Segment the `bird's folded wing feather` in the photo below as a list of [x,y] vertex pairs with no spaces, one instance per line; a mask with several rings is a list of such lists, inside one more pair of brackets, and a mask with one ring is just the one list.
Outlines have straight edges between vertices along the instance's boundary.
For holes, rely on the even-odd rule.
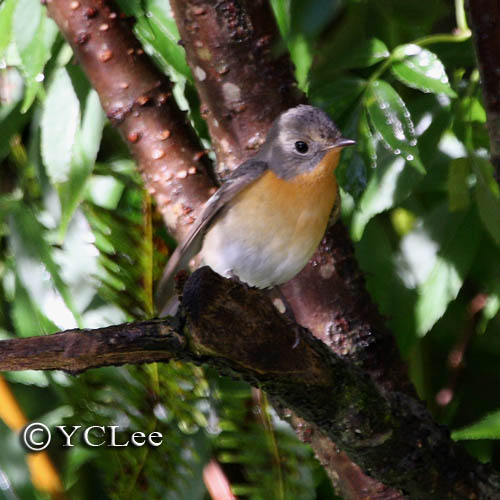
[[200,214],[194,223],[184,242],[178,246],[170,258],[166,266],[156,292],[156,307],[160,318],[169,312],[168,304],[174,293],[174,278],[178,271],[187,267],[190,261],[201,249],[203,238],[215,218],[227,204],[232,199],[245,188],[254,182],[264,174],[268,168],[267,162],[252,159],[241,164],[205,204]]

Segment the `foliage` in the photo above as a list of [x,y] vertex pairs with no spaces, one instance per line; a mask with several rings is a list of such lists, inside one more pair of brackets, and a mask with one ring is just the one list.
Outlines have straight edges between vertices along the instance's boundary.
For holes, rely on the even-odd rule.
[[[271,0],[277,21],[295,64],[298,81],[312,102],[328,111],[346,136],[357,139],[358,147],[345,152],[337,174],[342,188],[344,221],[349,225],[370,291],[395,334],[417,388],[438,419],[456,430],[454,438],[468,440],[471,451],[483,460],[498,460],[499,417],[498,373],[500,310],[500,195],[489,163],[485,113],[469,33],[460,9],[443,0],[326,1]],[[0,179],[0,337],[44,334],[74,326],[94,327],[152,316],[152,288],[164,263],[171,243],[143,188],[125,145],[106,121],[97,98],[80,69],[73,64],[71,52],[38,0],[4,0],[0,6],[0,159],[4,173]],[[78,446],[68,451],[55,444],[48,448],[72,498],[206,498],[200,470],[214,455],[234,477],[233,486],[241,498],[334,498],[324,473],[309,452],[246,386],[183,364],[118,369],[103,368],[73,378],[56,372],[5,374],[30,420],[83,425],[118,424],[128,431],[160,430],[165,436],[163,447],[113,451]],[[202,138],[208,139],[178,33],[166,0],[119,1],[122,10],[136,18],[135,33],[157,65],[175,81],[175,96],[189,114]],[[0,491],[7,498],[44,498],[32,487],[23,452],[13,432],[0,422],[0,440],[6,451],[0,458]],[[439,404],[443,388],[452,390],[451,403]],[[463,352],[467,363],[453,364],[453,352]]]

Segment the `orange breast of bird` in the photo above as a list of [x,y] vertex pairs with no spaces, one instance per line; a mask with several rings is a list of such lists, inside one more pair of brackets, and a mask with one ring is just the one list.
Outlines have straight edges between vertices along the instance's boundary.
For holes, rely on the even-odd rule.
[[272,171],[268,171],[231,201],[230,206],[207,233],[203,244],[202,257],[205,263],[224,276],[236,275],[241,280],[253,286],[265,288],[286,282],[298,273],[311,257],[323,237],[337,194],[337,186],[334,173],[339,157],[339,151],[330,151],[313,171],[301,174],[290,180],[281,179]]

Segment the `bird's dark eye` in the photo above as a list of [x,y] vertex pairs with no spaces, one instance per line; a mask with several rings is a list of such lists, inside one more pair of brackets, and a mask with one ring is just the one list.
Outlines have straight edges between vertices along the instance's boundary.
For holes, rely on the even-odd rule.
[[294,145],[297,152],[304,154],[308,151],[309,147],[307,143],[303,141],[296,141]]

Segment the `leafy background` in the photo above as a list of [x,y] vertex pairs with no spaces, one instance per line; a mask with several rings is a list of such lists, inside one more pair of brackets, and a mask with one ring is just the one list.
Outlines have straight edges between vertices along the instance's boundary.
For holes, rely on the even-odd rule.
[[[476,457],[499,466],[500,406],[498,361],[500,357],[500,194],[492,176],[479,78],[462,3],[439,0],[344,0],[271,0],[284,39],[295,63],[297,80],[313,103],[327,110],[347,136],[357,139],[358,147],[345,152],[338,173],[342,191],[344,221],[348,224],[370,291],[393,330],[420,395],[440,422],[445,423]],[[97,97],[73,59],[72,52],[38,0],[2,0],[0,12],[0,338],[31,336],[74,327],[97,327],[152,316],[153,286],[172,246],[123,142],[105,119]],[[163,447],[119,450],[91,449],[80,446],[64,450],[57,441],[47,449],[70,498],[207,498],[201,475],[203,465],[213,456],[226,466],[238,496],[254,499],[335,499],[328,480],[310,452],[247,385],[218,377],[216,373],[187,365],[175,364],[99,369],[74,377],[56,372],[4,373],[17,401],[29,419],[56,424],[116,424],[131,432],[159,430],[165,437]],[[156,63],[175,83],[175,95],[182,108],[187,109],[202,139],[209,141],[199,112],[192,79],[167,0],[119,1],[120,8],[136,18],[135,33]],[[24,453],[4,411],[0,425],[0,499],[49,498],[34,487]]]

